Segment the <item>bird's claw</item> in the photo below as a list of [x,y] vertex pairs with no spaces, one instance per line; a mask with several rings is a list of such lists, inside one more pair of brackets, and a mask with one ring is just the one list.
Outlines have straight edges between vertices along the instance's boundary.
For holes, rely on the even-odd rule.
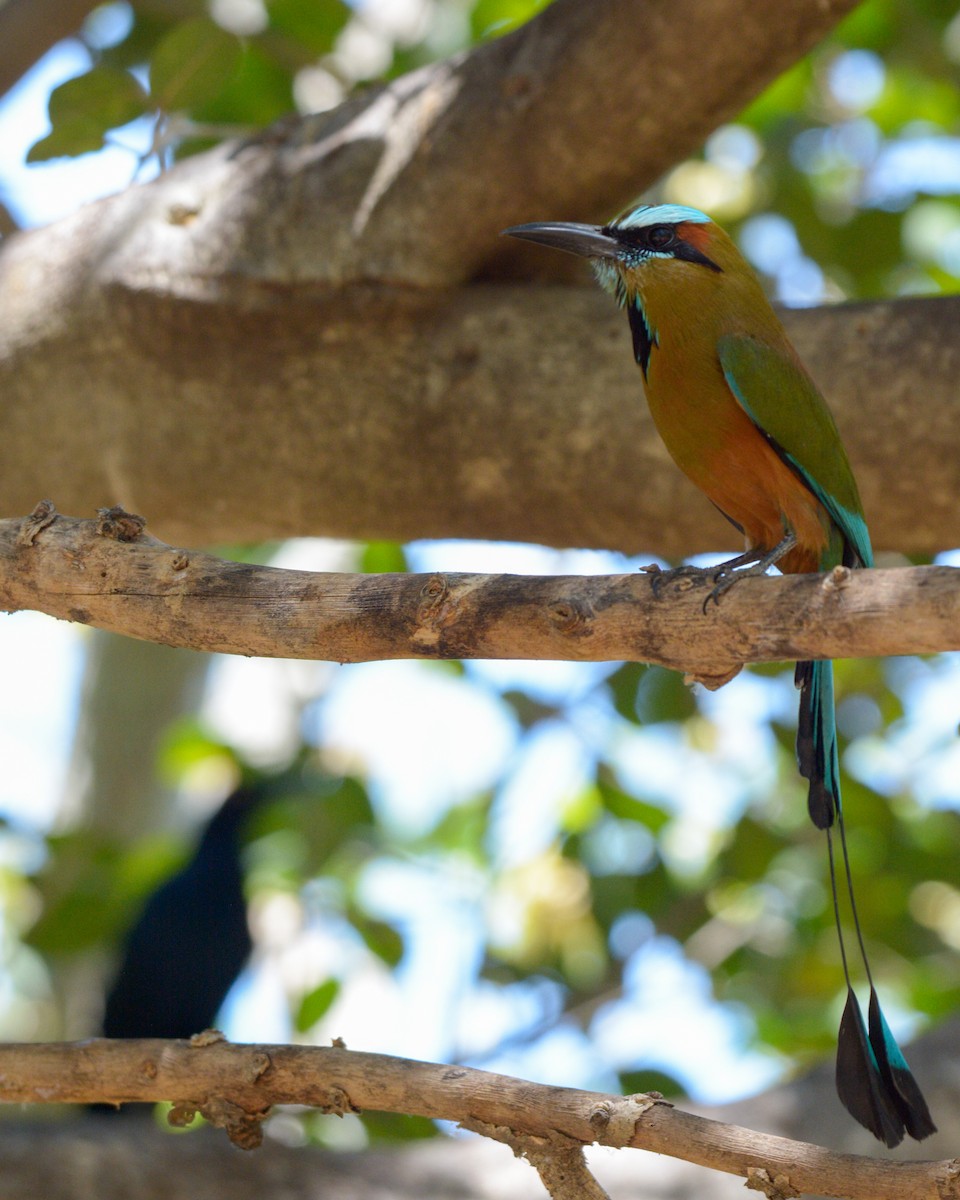
[[722,567],[715,572],[713,580],[714,585],[703,601],[702,610],[705,614],[708,606],[711,602],[719,606],[719,599],[738,582],[740,575],[735,569]]
[[699,584],[715,583],[720,573],[716,567],[698,567],[688,564],[664,570],[654,563],[640,569],[651,576],[651,590],[655,599],[660,599],[666,586],[676,582],[685,582],[684,591]]
[[700,567],[687,564],[665,570],[656,564],[650,564],[640,568],[642,572],[651,575],[651,591],[656,600],[662,599],[664,588],[668,585],[677,582],[684,584],[682,590],[687,590],[700,584],[710,586],[709,591],[702,604],[702,610],[705,614],[710,603],[719,604],[720,598],[737,583],[740,578],[753,573],[751,569],[738,569],[722,563],[718,566]]

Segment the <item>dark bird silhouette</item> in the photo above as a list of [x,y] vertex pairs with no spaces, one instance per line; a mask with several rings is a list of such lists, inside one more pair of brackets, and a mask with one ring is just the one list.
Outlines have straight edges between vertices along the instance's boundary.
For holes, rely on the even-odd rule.
[[257,803],[264,798],[268,788],[255,784],[234,790],[205,827],[190,862],[151,895],[125,939],[120,967],[107,997],[102,1025],[103,1035],[110,1038],[186,1038],[211,1026],[228,992],[249,957],[252,945],[248,927],[241,858],[243,827]]

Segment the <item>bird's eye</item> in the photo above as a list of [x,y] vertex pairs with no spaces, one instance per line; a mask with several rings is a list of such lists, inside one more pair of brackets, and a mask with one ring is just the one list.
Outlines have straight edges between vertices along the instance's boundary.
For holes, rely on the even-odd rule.
[[672,226],[665,224],[658,224],[650,227],[647,233],[647,243],[653,250],[666,250],[676,242],[676,232]]

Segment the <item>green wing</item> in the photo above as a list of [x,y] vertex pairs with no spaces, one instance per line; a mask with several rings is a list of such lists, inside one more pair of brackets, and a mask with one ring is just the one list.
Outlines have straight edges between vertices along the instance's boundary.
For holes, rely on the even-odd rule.
[[718,349],[721,366],[728,386],[748,416],[824,505],[863,565],[871,566],[873,561],[870,540],[858,489],[831,412],[810,378],[793,358],[763,342],[744,335],[730,335],[719,338]]

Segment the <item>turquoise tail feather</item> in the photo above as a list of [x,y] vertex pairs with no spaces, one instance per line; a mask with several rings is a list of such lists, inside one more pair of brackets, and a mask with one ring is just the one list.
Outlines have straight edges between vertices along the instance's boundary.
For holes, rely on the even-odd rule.
[[936,1131],[927,1104],[905,1059],[884,1018],[875,989],[871,984],[869,1007],[869,1039],[877,1060],[880,1073],[886,1088],[886,1095],[893,1100],[906,1132],[913,1138],[920,1141]]
[[829,829],[840,816],[839,766],[836,742],[836,729],[832,663],[828,661],[797,662],[794,680],[801,693],[797,742],[797,755],[800,772],[809,782],[808,809],[814,825],[820,829]]
[[[839,1031],[835,1083],[840,1099],[852,1116],[890,1148],[899,1144],[906,1133],[920,1141],[936,1130],[923,1096],[882,1013],[873,983],[857,914],[845,834],[839,778],[832,663],[828,661],[798,662],[795,678],[800,694],[797,753],[800,772],[809,782],[808,807],[813,824],[827,834],[834,913],[848,995]],[[860,1005],[852,989],[839,912],[832,829],[837,826],[847,888],[858,946],[870,987],[869,1027],[864,1021]]]

